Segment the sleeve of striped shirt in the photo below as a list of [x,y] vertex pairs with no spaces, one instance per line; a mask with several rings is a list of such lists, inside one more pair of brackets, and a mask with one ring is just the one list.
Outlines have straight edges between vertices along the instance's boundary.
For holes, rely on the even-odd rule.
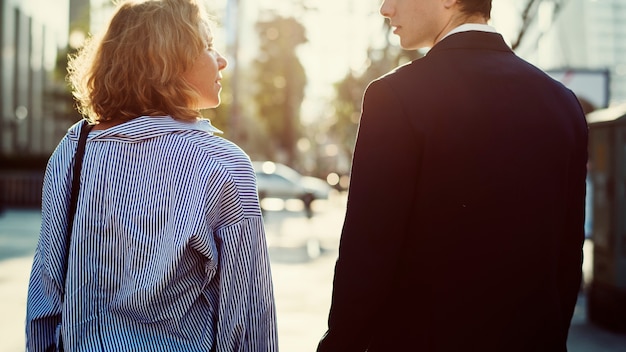
[[57,330],[61,321],[62,271],[61,262],[52,260],[51,258],[65,258],[65,241],[67,203],[69,198],[68,189],[58,185],[54,186],[53,177],[64,179],[63,175],[67,175],[68,170],[62,169],[52,169],[61,165],[69,165],[69,161],[60,160],[63,154],[62,150],[70,147],[65,139],[59,146],[48,164],[44,180],[42,203],[42,223],[40,236],[34,257],[28,291],[26,322],[26,351],[31,352],[44,351],[57,340]]
[[50,287],[45,287],[44,272],[42,266],[41,255],[37,252],[34,259],[33,270],[31,276],[32,278],[29,287],[29,311],[26,324],[26,351],[33,352],[44,351],[55,342],[56,331],[61,321],[61,316],[59,295],[51,294]]
[[218,274],[208,286],[209,296],[217,302],[211,302],[218,306],[218,314],[216,334],[216,351],[278,351],[275,310],[269,259],[262,218],[259,213],[248,210],[258,208],[255,182],[251,182],[227,182],[222,189],[217,211],[219,224],[213,235],[218,249]]

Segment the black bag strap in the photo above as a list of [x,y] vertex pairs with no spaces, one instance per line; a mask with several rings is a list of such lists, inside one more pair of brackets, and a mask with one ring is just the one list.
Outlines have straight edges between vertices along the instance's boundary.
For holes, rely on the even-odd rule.
[[72,181],[70,202],[68,212],[68,218],[66,238],[66,253],[64,265],[64,283],[67,279],[67,273],[69,256],[70,250],[71,236],[73,228],[73,223],[75,215],[80,187],[80,178],[82,167],[85,148],[87,137],[90,131],[94,127],[85,120],[82,124],[77,148],[75,153],[72,177]]

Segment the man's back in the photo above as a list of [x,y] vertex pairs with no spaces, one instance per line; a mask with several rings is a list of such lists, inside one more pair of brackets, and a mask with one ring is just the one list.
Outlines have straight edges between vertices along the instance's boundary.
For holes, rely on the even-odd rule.
[[[520,351],[558,351],[563,347],[576,297],[562,292],[579,282],[580,257],[572,257],[572,253],[580,254],[583,238],[582,231],[586,153],[586,124],[574,96],[559,84],[515,56],[496,33],[469,32],[454,35],[441,42],[425,57],[381,80],[395,92],[420,142],[419,168],[411,229],[407,236],[395,291],[389,303],[398,307],[386,310],[389,321],[402,322],[388,332],[393,335],[410,326],[404,335],[423,340],[429,351],[451,351],[464,346],[483,351],[511,351],[518,347]],[[390,339],[386,338],[381,350],[388,350]]]
[[[354,160],[349,202],[336,271],[329,333],[322,344],[340,346],[349,339],[362,339],[370,351],[563,351],[580,280],[586,153],[586,122],[573,93],[515,56],[497,33],[469,32],[455,34],[438,43],[426,56],[372,83],[366,93]],[[398,188],[378,190],[381,178]],[[359,253],[371,253],[375,260],[355,259]],[[357,291],[365,291],[374,297],[360,297]],[[367,313],[358,312],[358,306],[367,307]],[[354,323],[361,319],[373,325]],[[347,348],[330,350],[361,351]]]

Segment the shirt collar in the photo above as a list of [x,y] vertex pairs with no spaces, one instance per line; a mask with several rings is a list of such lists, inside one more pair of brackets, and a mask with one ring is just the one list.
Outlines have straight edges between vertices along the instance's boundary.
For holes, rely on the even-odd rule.
[[[220,130],[211,125],[209,120],[200,119],[194,122],[186,122],[174,119],[169,116],[141,116],[99,132],[99,133],[89,136],[88,140],[113,140],[131,142],[135,142],[156,137],[167,134],[178,133],[191,130],[200,131],[210,134],[221,133]],[[80,129],[81,121],[70,127],[68,134],[70,139],[77,140]]]
[[481,31],[486,32],[497,33],[496,29],[490,25],[474,23],[465,23],[453,29],[444,36],[441,40],[442,40],[451,35],[457,33],[469,31]]

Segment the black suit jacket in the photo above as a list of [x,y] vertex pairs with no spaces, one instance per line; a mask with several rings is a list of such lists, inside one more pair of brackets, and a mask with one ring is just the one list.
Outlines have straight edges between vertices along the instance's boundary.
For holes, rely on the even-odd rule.
[[499,352],[566,351],[567,335],[581,280],[587,141],[587,127],[584,115],[574,94],[538,69],[517,57],[498,34],[474,31],[454,34],[435,45],[427,55],[371,83],[366,92],[354,155],[348,203],[336,267],[328,331],[320,343],[318,351],[386,351],[453,352],[462,351]]

